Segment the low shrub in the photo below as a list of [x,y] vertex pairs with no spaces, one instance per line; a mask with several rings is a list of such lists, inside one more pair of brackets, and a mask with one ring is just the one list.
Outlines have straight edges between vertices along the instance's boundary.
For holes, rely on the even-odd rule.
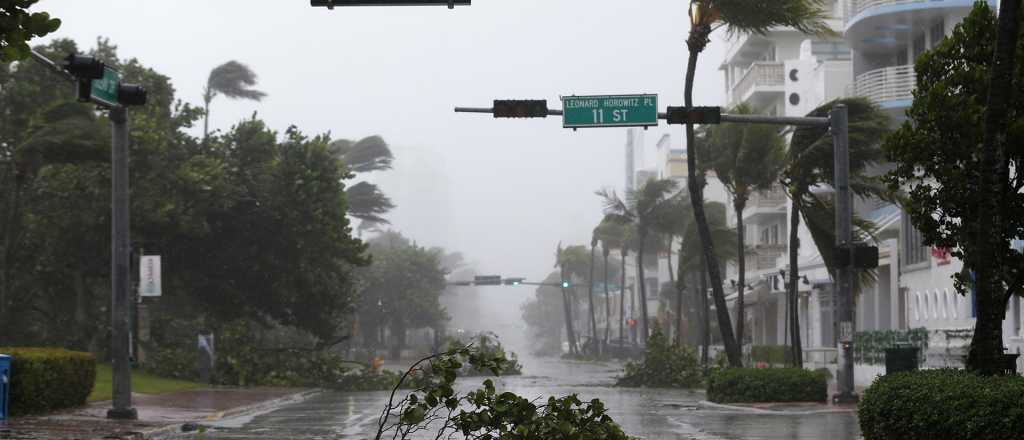
[[917,439],[978,440],[1020,438],[1024,429],[1024,378],[1016,376],[982,377],[962,370],[942,369],[904,372],[879,377],[864,393],[858,408],[860,426],[865,440],[913,440]]
[[38,413],[84,405],[93,388],[96,377],[96,361],[93,354],[52,348],[0,348],[0,353],[10,355],[12,359],[10,385],[10,408],[12,415],[20,415]]
[[707,396],[710,401],[721,403],[784,402],[824,402],[827,398],[827,376],[821,372],[794,368],[776,368],[760,369],[738,368],[713,371],[709,378]]
[[656,328],[648,339],[644,359],[640,362],[628,362],[625,367],[625,375],[618,379],[616,386],[633,387],[679,388],[692,388],[699,387],[702,383],[702,370],[695,352],[689,347],[672,343]]

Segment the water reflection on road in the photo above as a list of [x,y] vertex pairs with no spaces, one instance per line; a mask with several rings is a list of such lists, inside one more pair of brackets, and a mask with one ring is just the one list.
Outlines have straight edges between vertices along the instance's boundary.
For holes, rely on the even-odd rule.
[[[856,417],[853,413],[824,413],[797,415],[785,415],[698,409],[698,402],[705,399],[703,393],[674,390],[628,389],[610,387],[620,370],[616,364],[567,363],[555,360],[528,359],[525,363],[525,375],[496,380],[498,388],[515,392],[529,398],[577,393],[584,400],[598,398],[605,402],[612,417],[632,436],[649,439],[709,439],[762,440],[803,439],[854,440],[860,437]],[[280,438],[311,439],[372,438],[376,430],[377,417],[388,395],[382,392],[333,393],[323,394],[306,401],[242,421],[229,428],[206,433],[206,438],[221,439],[263,439]],[[479,385],[481,378],[460,380],[460,388],[469,388]]]

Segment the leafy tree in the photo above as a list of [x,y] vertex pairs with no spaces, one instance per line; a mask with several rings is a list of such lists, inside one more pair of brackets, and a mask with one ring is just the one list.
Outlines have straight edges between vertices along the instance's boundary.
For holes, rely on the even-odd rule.
[[577,302],[576,291],[577,283],[573,280],[580,279],[585,279],[589,267],[586,247],[577,245],[563,248],[560,242],[556,252],[556,266],[560,272],[560,282],[562,286],[563,304],[570,354],[578,354],[580,349],[573,318],[573,311]]
[[[952,254],[963,261],[964,271],[955,276],[955,286],[962,295],[972,290],[977,300],[977,320],[966,367],[981,372],[998,371],[1003,344],[1001,325],[1009,298],[1020,293],[1024,272],[1024,255],[1009,246],[1009,242],[1024,237],[1024,180],[1018,171],[1024,158],[1024,115],[1019,84],[1024,84],[1024,68],[1006,60],[1006,54],[998,55],[998,47],[1006,41],[995,15],[985,2],[977,2],[972,11],[950,36],[918,58],[915,67],[918,86],[908,113],[909,120],[884,143],[885,154],[897,167],[886,176],[893,190],[904,189],[908,192],[907,212],[926,245],[952,249]],[[990,106],[992,95],[1002,95],[1006,99],[1005,120],[991,125],[989,117],[999,109]],[[998,63],[1009,69],[1010,86],[993,86],[989,79],[995,80]],[[1024,39],[1017,39],[1016,48],[1017,57],[1024,55]],[[995,164],[991,160],[989,148],[995,148]],[[985,185],[983,178],[996,180]],[[1006,138],[999,137],[1004,128]]]
[[[800,243],[798,234],[801,217],[805,220],[814,242],[830,273],[834,273],[835,216],[833,203],[812,192],[813,188],[834,183],[834,156],[833,137],[820,128],[802,127],[794,131],[786,157],[786,166],[783,172],[784,187],[792,202],[790,216],[788,289],[789,324],[794,366],[802,366],[801,344],[799,327],[798,294],[799,265],[798,260]],[[849,153],[850,191],[857,197],[895,201],[896,195],[883,185],[880,179],[869,175],[870,169],[882,160],[883,154],[879,145],[884,135],[889,132],[891,118],[865,97],[834,100],[815,109],[808,116],[825,117],[838,104],[847,105],[849,122]],[[874,225],[855,217],[856,236],[862,240],[873,233]]]
[[613,190],[602,190],[596,194],[604,200],[606,217],[610,216],[620,223],[635,224],[638,244],[637,251],[638,280],[640,296],[642,331],[642,340],[646,341],[649,331],[643,258],[647,247],[647,243],[658,224],[672,214],[666,209],[677,188],[677,183],[671,179],[652,180],[643,183],[639,188],[627,192],[625,200],[621,199]]
[[550,273],[536,289],[534,298],[521,306],[521,312],[523,319],[531,329],[531,336],[537,340],[533,353],[540,355],[552,355],[561,354],[562,331],[565,327],[564,322],[565,318],[562,291],[560,285],[562,278],[558,270]]
[[203,92],[204,110],[204,141],[209,135],[209,121],[210,103],[219,94],[231,99],[244,99],[260,101],[265,97],[266,93],[251,88],[257,83],[257,75],[248,66],[237,61],[231,60],[214,68],[210,73]]
[[361,273],[362,287],[360,302],[360,320],[367,335],[375,334],[376,326],[385,325],[390,327],[394,340],[392,346],[392,357],[398,357],[405,344],[405,334],[408,329],[436,327],[438,323],[446,321],[448,317],[439,299],[446,286],[446,272],[441,262],[442,254],[419,246],[395,232],[376,237],[370,241],[370,251],[374,262]]
[[[726,26],[730,32],[765,34],[775,26],[790,26],[803,33],[826,34],[832,33],[824,21],[823,0],[778,0],[767,3],[763,0],[691,0],[689,11],[691,26],[687,43],[689,54],[685,78],[684,101],[687,107],[693,107],[692,96],[696,66],[700,54],[710,41],[709,35],[718,27]],[[730,365],[734,367],[741,367],[741,348],[734,335],[726,304],[721,272],[714,258],[714,245],[703,206],[703,187],[698,170],[698,152],[693,123],[686,123],[687,145],[691,146],[688,156],[688,188],[701,242],[706,259],[722,338]]]
[[609,258],[612,249],[619,249],[623,254],[621,259],[623,266],[620,275],[622,279],[619,283],[620,291],[620,339],[624,338],[622,309],[625,296],[625,269],[624,265],[626,260],[625,237],[625,225],[616,222],[614,218],[604,217],[593,233],[601,243],[603,259],[604,281],[606,316],[606,325],[603,343],[607,346],[610,335],[612,321],[611,316],[611,303],[609,291]]
[[[737,254],[738,278],[736,339],[742,343],[744,336],[745,309],[744,292],[746,283],[745,272],[745,241],[743,213],[750,196],[754,193],[771,189],[777,181],[784,162],[785,144],[778,126],[759,124],[708,125],[698,145],[704,160],[699,164],[704,172],[713,171],[733,197],[733,209],[736,216]],[[753,114],[752,109],[744,103],[728,111],[733,114]]]
[[39,0],[9,0],[0,5],[0,62],[9,63],[27,58],[30,54],[30,49],[28,42],[33,38],[43,36],[56,31],[61,26],[61,19],[51,18],[47,12],[27,12],[29,8]]

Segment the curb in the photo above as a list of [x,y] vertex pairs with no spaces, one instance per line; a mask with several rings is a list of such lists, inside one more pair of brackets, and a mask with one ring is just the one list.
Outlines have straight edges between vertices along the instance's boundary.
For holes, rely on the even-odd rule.
[[772,410],[766,409],[715,403],[708,401],[698,401],[698,407],[704,409],[718,409],[736,411],[754,414],[773,415],[807,415],[822,414],[845,413],[856,413],[856,407],[846,408],[838,408],[814,410]]
[[[223,419],[247,415],[279,407],[288,404],[297,403],[322,393],[322,389],[313,389],[295,393],[281,397],[248,405],[217,412],[197,421],[197,423],[218,421]],[[195,432],[180,432],[183,424],[177,423],[141,432],[136,438],[140,439],[163,440],[174,438],[178,435],[191,435]]]

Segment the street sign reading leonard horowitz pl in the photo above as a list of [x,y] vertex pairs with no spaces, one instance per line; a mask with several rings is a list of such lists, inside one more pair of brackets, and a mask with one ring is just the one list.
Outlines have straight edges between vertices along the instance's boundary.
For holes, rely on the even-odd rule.
[[623,127],[658,126],[657,95],[604,95],[602,96],[572,96],[562,97],[563,111],[563,127],[568,128],[601,127]]

